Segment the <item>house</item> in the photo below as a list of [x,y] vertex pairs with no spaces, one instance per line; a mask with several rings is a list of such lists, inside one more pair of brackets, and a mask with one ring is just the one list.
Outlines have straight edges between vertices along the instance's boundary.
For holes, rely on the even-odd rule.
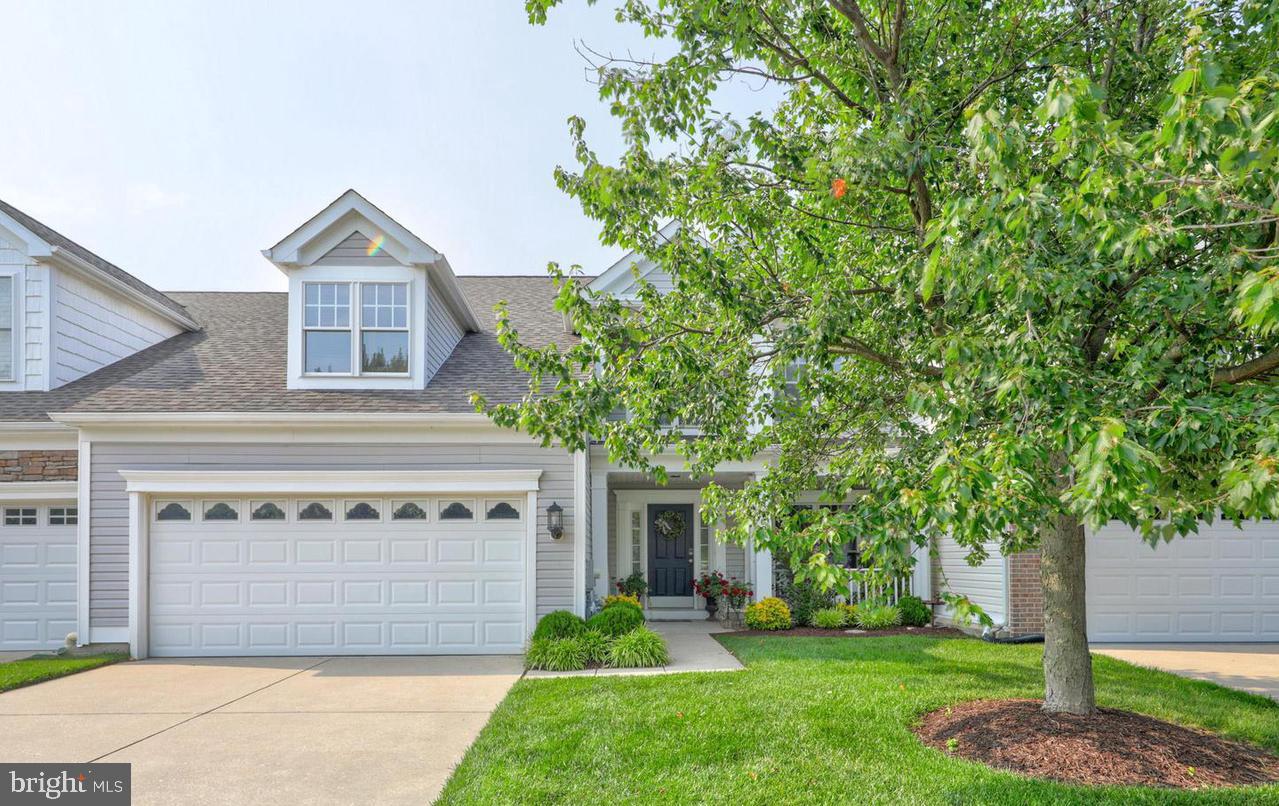
[[[650,581],[653,618],[699,618],[689,582],[700,571],[717,570],[752,582],[760,597],[772,591],[773,563],[769,553],[718,541],[718,525],[701,523],[699,487],[670,456],[671,481],[661,488],[594,449],[573,453],[497,427],[471,407],[473,390],[498,403],[522,398],[527,384],[495,339],[492,307],[504,299],[522,336],[532,343],[568,345],[575,339],[552,304],[555,290],[547,277],[457,276],[443,254],[354,191],[348,191],[262,254],[289,282],[284,293],[161,293],[26,214],[0,202],[0,649],[56,648],[72,632],[80,644],[128,644],[135,656],[518,653],[539,614],[562,608],[583,613],[619,579],[637,571]],[[1105,636],[1167,640],[1279,640],[1279,532],[1266,523],[1252,532],[1208,534],[1168,552],[1142,554],[1138,541],[1095,536],[1093,620]],[[942,583],[971,596],[1013,629],[1034,630],[1035,557],[997,557],[973,569],[943,544],[936,563],[918,562],[912,588],[925,596]],[[660,289],[660,268],[633,254],[591,281],[594,287],[623,297],[634,293],[633,265]],[[768,466],[763,459],[717,469],[717,482],[745,485]]]

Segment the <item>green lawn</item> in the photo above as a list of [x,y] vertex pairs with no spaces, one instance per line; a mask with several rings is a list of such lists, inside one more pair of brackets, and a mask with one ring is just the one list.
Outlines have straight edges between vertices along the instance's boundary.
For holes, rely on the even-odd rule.
[[4,663],[0,663],[0,692],[95,668],[125,659],[128,656],[121,654],[107,654],[88,657],[71,658],[61,657],[37,657]]
[[[1191,792],[1129,788],[1088,789],[1020,778],[924,748],[909,730],[914,719],[924,712],[971,698],[1042,697],[1041,645],[1001,646],[968,639],[942,639],[907,636],[858,639],[779,637],[728,637],[723,642],[748,665],[746,671],[643,677],[569,678],[520,681],[502,703],[449,782],[440,804],[549,803],[883,804],[1143,803],[1279,803],[1279,787]],[[1279,751],[1279,704],[1263,698],[1095,657],[1099,703],[1211,729]]]

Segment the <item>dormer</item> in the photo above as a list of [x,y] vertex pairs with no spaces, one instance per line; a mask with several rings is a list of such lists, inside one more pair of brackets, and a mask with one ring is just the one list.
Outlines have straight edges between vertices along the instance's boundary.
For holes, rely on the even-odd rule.
[[478,321],[466,301],[446,258],[355,191],[351,189],[263,254],[289,278],[287,387],[291,389],[423,389],[465,333],[479,331]]
[[0,391],[50,391],[185,331],[200,329],[180,304],[20,210],[0,200]]
[[[664,294],[674,286],[671,277],[654,259],[638,252],[632,251],[620,259],[590,282],[587,286],[590,290],[606,294],[624,302],[636,302],[641,281],[654,287],[656,291]],[[671,221],[657,232],[658,243],[668,243],[678,237],[682,227],[678,221]]]

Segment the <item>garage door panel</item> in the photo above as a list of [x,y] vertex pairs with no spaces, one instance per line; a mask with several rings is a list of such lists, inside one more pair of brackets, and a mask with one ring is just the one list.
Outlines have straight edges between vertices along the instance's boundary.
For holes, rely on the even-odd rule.
[[67,634],[76,631],[77,575],[77,528],[76,524],[54,523],[49,509],[56,506],[61,520],[65,511],[74,512],[74,502],[4,503],[4,508],[21,510],[30,514],[20,523],[6,523],[0,520],[0,650],[32,650],[62,647]]
[[1089,639],[1096,641],[1279,641],[1279,529],[1273,521],[1247,524],[1241,530],[1228,523],[1202,524],[1199,533],[1151,547],[1123,524],[1113,524],[1089,534],[1087,581]]
[[[155,655],[518,653],[523,648],[527,602],[525,589],[526,527],[522,522],[344,521],[325,522],[163,522],[151,522],[151,653]],[[296,499],[283,508],[292,514],[300,510]]]

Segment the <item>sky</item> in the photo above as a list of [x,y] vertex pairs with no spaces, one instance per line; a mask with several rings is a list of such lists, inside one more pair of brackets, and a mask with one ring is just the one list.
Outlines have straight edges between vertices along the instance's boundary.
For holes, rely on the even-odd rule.
[[0,73],[6,77],[0,113],[0,197],[160,290],[284,290],[285,277],[260,254],[351,187],[446,255],[457,274],[540,274],[551,259],[598,274],[622,254],[599,244],[599,228],[552,182],[555,165],[574,163],[565,119],[574,113],[587,119],[589,140],[602,156],[619,153],[621,138],[572,43],[578,39],[599,50],[652,54],[657,46],[614,22],[611,2],[588,9],[585,0],[568,0],[543,28],[528,24],[521,0],[185,2],[0,0]]

